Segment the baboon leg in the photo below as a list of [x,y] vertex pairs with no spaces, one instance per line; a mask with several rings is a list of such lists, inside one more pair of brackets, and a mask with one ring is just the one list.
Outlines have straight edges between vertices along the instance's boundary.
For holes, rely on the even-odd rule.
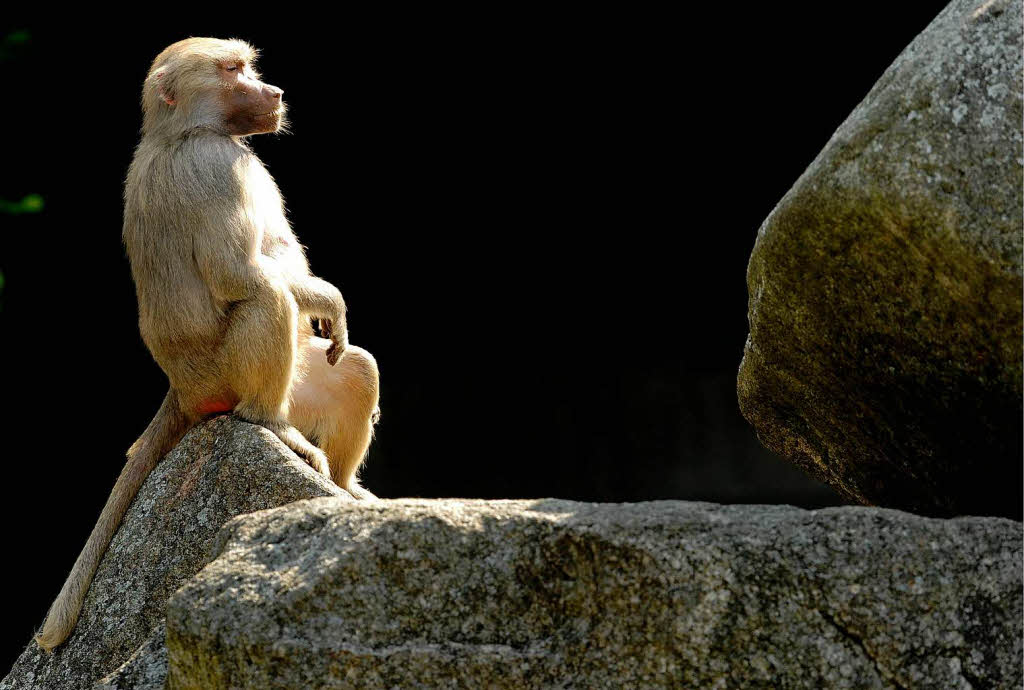
[[310,438],[316,438],[328,457],[332,477],[336,483],[357,498],[370,500],[374,495],[360,486],[356,473],[365,458],[373,435],[373,427],[378,415],[379,377],[376,361],[365,349],[349,345],[341,359],[332,367],[327,363],[325,351],[331,342],[321,338],[300,336],[300,346],[304,363],[303,370],[293,389],[289,420]]
[[291,449],[322,475],[330,477],[330,468],[324,453],[305,438],[288,420],[288,405],[296,364],[298,307],[287,289],[271,284],[250,299],[236,305],[218,354],[222,374],[239,400],[234,412],[243,419],[264,426],[276,435]]

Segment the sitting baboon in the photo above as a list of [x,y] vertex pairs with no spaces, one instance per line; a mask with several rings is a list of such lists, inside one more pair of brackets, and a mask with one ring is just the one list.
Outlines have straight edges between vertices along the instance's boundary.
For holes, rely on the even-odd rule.
[[[356,474],[370,443],[378,406],[378,371],[370,353],[347,344],[346,307],[339,289],[310,273],[304,252],[290,228],[276,183],[244,141],[247,136],[278,131],[285,115],[281,89],[262,83],[253,68],[256,52],[243,41],[191,38],[169,46],[155,60],[143,88],[143,133],[126,180],[123,234],[137,291],[140,330],[145,344],[170,381],[169,390],[155,418],[127,453],[127,461],[94,529],[36,638],[46,651],[62,643],[72,631],[94,573],[125,512],[148,474],[190,427],[209,414],[233,411],[238,417],[269,429],[310,465],[361,500],[374,497],[357,483]],[[316,337],[309,319],[316,318],[323,338]]]

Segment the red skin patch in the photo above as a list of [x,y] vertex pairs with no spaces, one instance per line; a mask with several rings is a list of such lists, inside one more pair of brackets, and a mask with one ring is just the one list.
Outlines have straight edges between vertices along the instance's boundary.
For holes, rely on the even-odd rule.
[[218,413],[229,412],[234,409],[236,402],[222,397],[209,398],[201,402],[197,408],[197,412],[199,416],[205,416]]

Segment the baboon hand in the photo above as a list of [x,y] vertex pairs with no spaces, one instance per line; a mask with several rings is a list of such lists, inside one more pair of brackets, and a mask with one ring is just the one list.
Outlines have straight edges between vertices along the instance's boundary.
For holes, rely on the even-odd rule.
[[319,319],[319,325],[322,337],[331,340],[331,344],[326,351],[327,361],[333,367],[344,353],[347,347],[347,330],[343,322],[340,324],[340,328],[336,328],[335,322],[331,319]]

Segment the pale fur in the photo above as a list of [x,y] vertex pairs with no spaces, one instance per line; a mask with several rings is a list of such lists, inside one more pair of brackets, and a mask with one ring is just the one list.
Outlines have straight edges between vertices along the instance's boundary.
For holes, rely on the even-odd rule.
[[[191,38],[168,47],[154,62],[143,88],[144,131],[126,180],[123,237],[131,263],[139,307],[139,325],[143,340],[170,382],[170,389],[156,417],[127,454],[127,461],[96,525],[35,640],[48,651],[70,636],[98,565],[133,498],[155,465],[203,415],[204,402],[214,399],[230,400],[238,417],[267,427],[310,465],[359,498],[374,498],[355,478],[369,446],[378,407],[378,373],[375,359],[365,350],[347,345],[344,301],[336,287],[311,274],[303,250],[286,219],[276,183],[243,140],[227,131],[223,81],[217,64],[234,61],[244,63],[247,79],[257,78],[251,64],[257,53],[243,41]],[[332,340],[315,337],[309,318],[331,320]],[[344,352],[335,366],[328,364],[327,350],[336,348]]]

